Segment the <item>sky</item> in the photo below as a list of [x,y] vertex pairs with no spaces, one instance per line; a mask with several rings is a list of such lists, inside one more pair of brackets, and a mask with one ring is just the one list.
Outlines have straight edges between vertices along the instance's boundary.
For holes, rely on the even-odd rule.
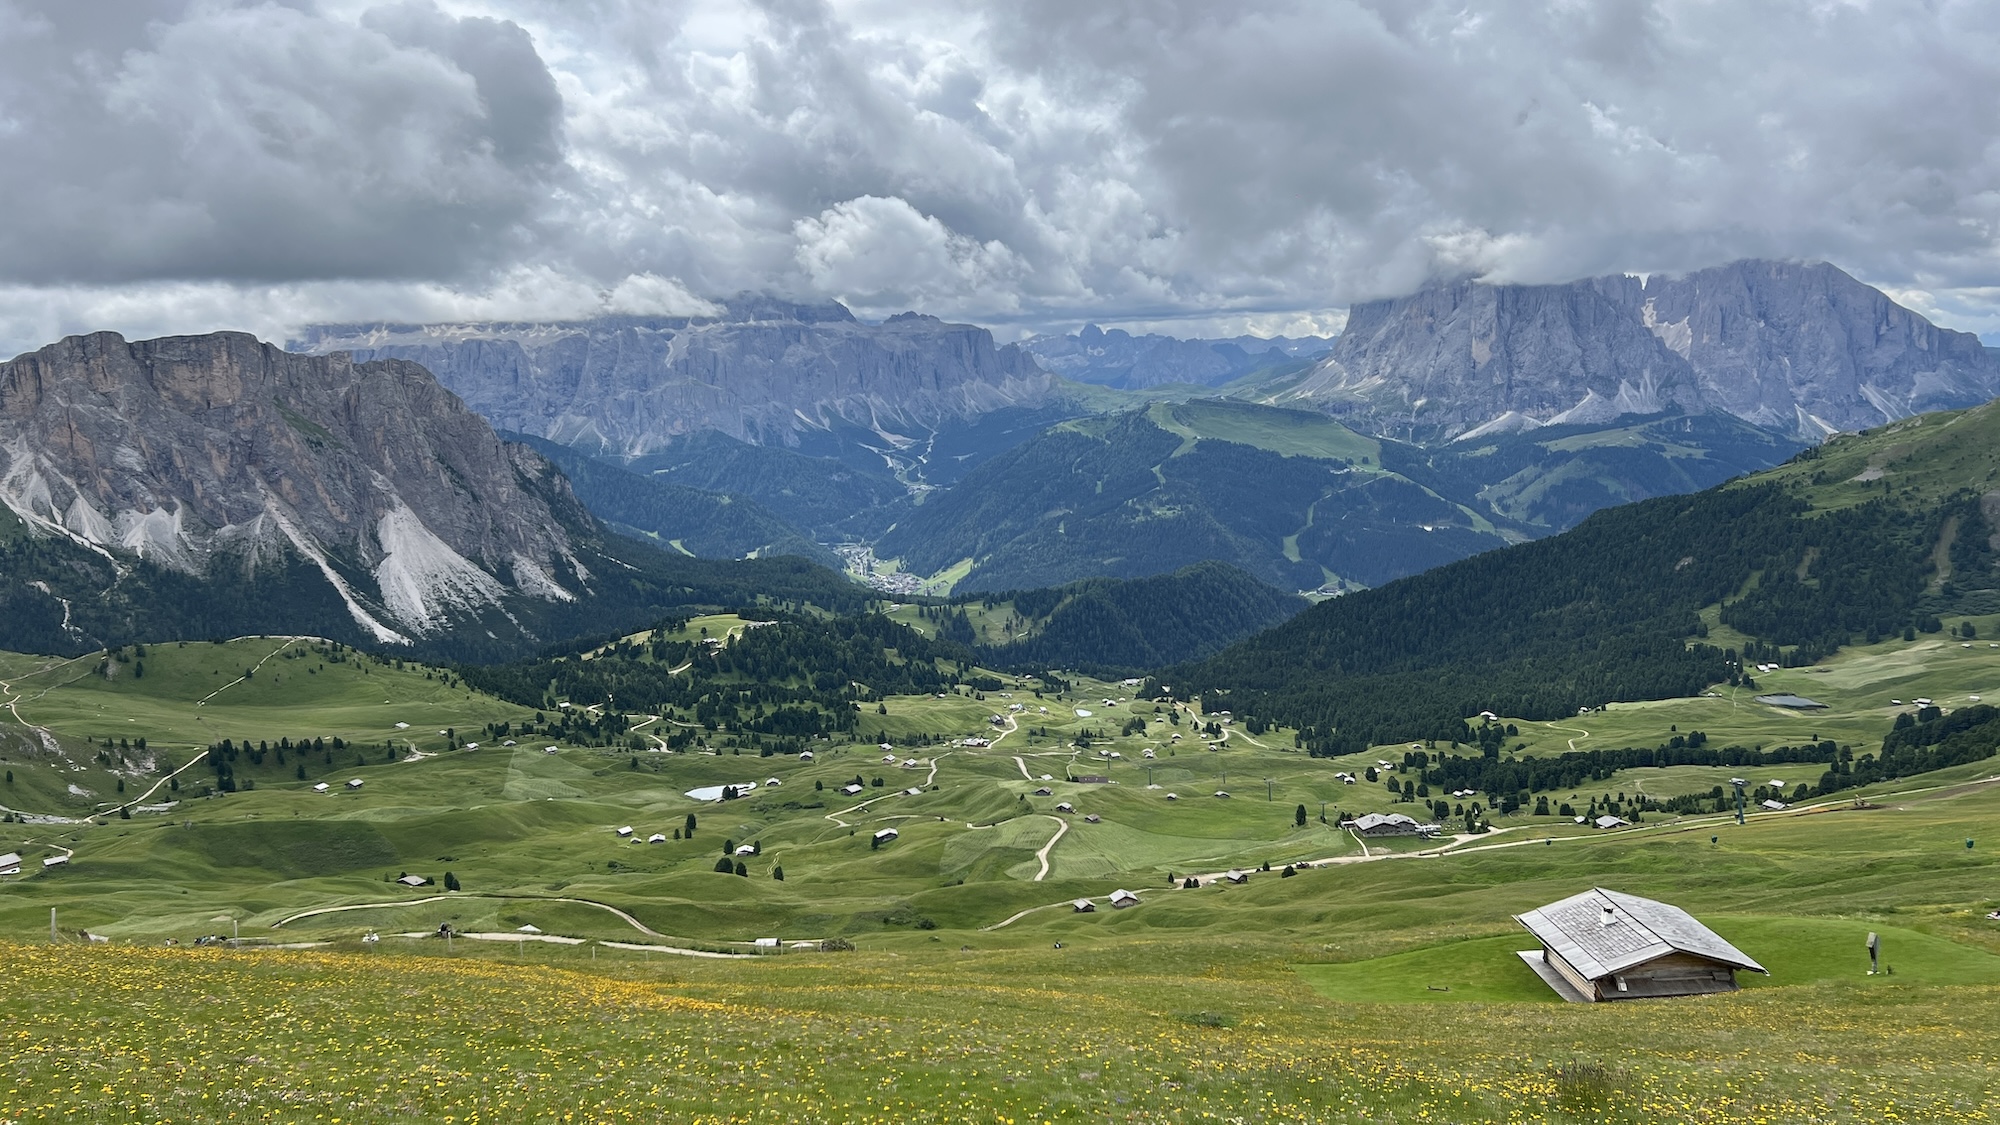
[[141,336],[235,328],[278,339],[311,322],[574,318],[611,312],[685,315],[742,290],[844,302],[869,319],[911,309],[992,326],[1003,339],[1094,322],[1189,336],[1335,332],[1350,304],[1461,277],[1522,283],[1688,270],[1747,256],[1829,260],[1939,322],[2000,343],[2000,4],[1951,0],[1553,0],[1481,3],[1374,0],[926,0],[0,0],[0,356],[100,328]]

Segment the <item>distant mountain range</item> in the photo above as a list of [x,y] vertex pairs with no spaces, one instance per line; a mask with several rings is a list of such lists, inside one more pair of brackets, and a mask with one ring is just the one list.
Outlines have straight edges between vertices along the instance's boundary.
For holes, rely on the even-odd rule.
[[1297,339],[1243,336],[1227,339],[1182,339],[1156,334],[1134,336],[1117,329],[1107,331],[1091,324],[1072,335],[1037,335],[1019,346],[1046,369],[1071,380],[1123,389],[1140,389],[1173,384],[1218,387],[1256,372],[1281,367],[1324,355],[1332,346],[1331,338],[1312,337]]
[[349,353],[358,361],[393,358],[419,362],[497,427],[616,457],[644,457],[687,435],[716,432],[754,444],[828,449],[845,440],[900,450],[941,427],[1011,407],[1040,407],[1060,396],[1057,382],[1016,345],[997,346],[988,330],[907,312],[876,325],[862,323],[840,304],[803,305],[743,296],[728,301],[720,318],[609,317],[573,323],[325,326],[308,329],[293,347],[312,354]]
[[306,332],[302,348],[420,361],[503,429],[559,444],[687,491],[635,491],[631,480],[570,464],[584,498],[600,516],[678,550],[715,557],[794,551],[825,561],[824,545],[865,544],[905,572],[980,591],[1167,572],[1204,559],[1222,559],[1284,589],[1367,587],[1490,548],[1563,530],[1604,506],[1699,488],[1774,464],[1827,434],[2000,395],[2000,361],[1971,336],[1938,328],[1830,265],[1747,261],[1676,277],[1606,277],[1550,286],[1447,284],[1355,307],[1339,338],[1188,340],[1096,328],[1000,347],[984,329],[907,314],[870,326],[840,307],[737,297],[714,318],[609,318],[581,323],[326,327]]
[[2000,395],[2000,361],[1971,334],[1942,329],[1829,264],[1749,260],[1678,276],[1614,276],[1546,286],[1457,283],[1427,288],[1407,297],[1357,304],[1329,353],[1313,368],[1246,393],[1260,401],[1321,409],[1365,431],[1426,443],[1551,424],[1604,423],[1626,414],[1724,412],[1759,427],[1811,442],[1926,411],[1970,406]]

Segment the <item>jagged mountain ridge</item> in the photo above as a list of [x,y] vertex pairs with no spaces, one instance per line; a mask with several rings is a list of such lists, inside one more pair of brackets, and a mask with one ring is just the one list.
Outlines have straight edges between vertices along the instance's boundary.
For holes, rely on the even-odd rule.
[[559,638],[626,628],[665,615],[767,603],[859,613],[872,599],[863,587],[804,559],[709,560],[670,554],[608,532],[579,502],[557,467],[528,447],[507,442],[416,363],[296,355],[236,332],[136,342],[104,333],[70,338],[0,365],[0,648],[73,654],[106,645],[253,634],[314,635],[434,659],[514,658]]
[[1430,287],[1406,297],[1357,304],[1330,354],[1309,372],[1248,393],[1261,402],[1311,404],[1366,430],[1425,443],[1552,424],[1608,422],[1623,414],[1724,412],[1764,428],[1811,441],[1928,411],[1973,405],[2000,394],[2000,361],[1971,334],[1942,329],[1829,264],[1748,260],[1677,276],[1612,276],[1547,286],[1491,285],[1467,281]]
[[549,464],[533,452],[501,442],[488,425],[414,363],[294,355],[239,332],[130,342],[111,332],[71,337],[0,365],[0,501],[38,533],[61,537],[111,559],[127,555],[182,574],[201,575],[223,565],[253,570],[289,550],[311,562],[338,593],[357,623],[377,642],[402,643],[519,599],[571,602],[589,581],[567,529],[592,523]]
[[610,455],[636,458],[663,448],[678,436],[713,430],[755,444],[799,446],[802,435],[828,432],[870,434],[889,447],[901,446],[943,425],[1010,407],[1040,405],[1059,395],[1058,382],[1016,345],[997,346],[986,329],[907,312],[870,326],[837,303],[804,305],[741,296],[725,303],[724,316],[665,318],[618,316],[571,323],[323,326],[309,329],[292,346],[315,355],[346,351],[358,360],[396,358],[420,362],[495,426]]

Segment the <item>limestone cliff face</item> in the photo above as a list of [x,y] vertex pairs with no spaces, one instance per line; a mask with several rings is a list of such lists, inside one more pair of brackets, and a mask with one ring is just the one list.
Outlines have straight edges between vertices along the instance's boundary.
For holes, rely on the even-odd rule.
[[283,558],[310,560],[368,636],[389,644],[430,634],[522,599],[567,602],[587,592],[587,575],[575,561],[569,529],[594,527],[555,470],[536,453],[501,442],[488,424],[417,364],[394,360],[356,364],[345,355],[297,356],[238,332],[130,342],[111,332],[70,338],[0,365],[0,502],[41,535],[62,537],[113,560],[143,558],[183,574],[202,575],[219,566],[256,568]]
[[658,450],[676,436],[713,430],[753,443],[795,445],[806,431],[856,428],[906,434],[1009,406],[1042,404],[1055,393],[1055,380],[1016,346],[996,346],[988,330],[909,313],[876,325],[861,324],[841,305],[793,305],[760,298],[729,302],[725,316],[713,319],[611,317],[576,323],[325,327],[309,330],[295,346],[317,355],[343,351],[361,359],[396,358],[421,362],[497,427],[633,457]]
[[1308,402],[1374,431],[1429,441],[1562,422],[1602,422],[1626,413],[1719,411],[1808,441],[1922,412],[1971,405],[2000,395],[2000,363],[1969,334],[1942,329],[1827,263],[1743,261],[1678,277],[1607,277],[1554,286],[1495,286],[1466,282],[1432,287],[1405,298],[1358,304],[1330,354],[1311,374],[1278,393],[1275,400]]

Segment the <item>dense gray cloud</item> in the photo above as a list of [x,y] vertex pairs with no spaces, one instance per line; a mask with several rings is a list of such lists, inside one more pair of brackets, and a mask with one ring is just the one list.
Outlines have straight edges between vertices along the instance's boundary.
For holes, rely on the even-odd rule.
[[1545,282],[1604,272],[1683,270],[1745,255],[1828,258],[1949,324],[2000,335],[2000,5],[1948,0],[1794,0],[1745,6],[1701,0],[1553,0],[1506,2],[1048,0],[912,5],[881,0],[291,0],[0,0],[0,350],[100,324],[154,332],[237,324],[271,333],[313,318],[581,315],[597,309],[680,311],[741,288],[840,298],[871,316],[913,307],[1017,330],[1094,321],[1296,333],[1338,325],[1343,306],[1450,275]]
[[561,102],[525,31],[490,19],[453,20],[422,4],[380,8],[355,23],[278,5],[149,5],[120,20],[76,21],[73,14],[96,6],[13,3],[0,45],[0,102],[14,127],[0,138],[0,157],[10,169],[0,224],[0,261],[10,278],[25,282],[117,283],[172,278],[278,281],[324,278],[434,277],[508,260],[562,178]]

